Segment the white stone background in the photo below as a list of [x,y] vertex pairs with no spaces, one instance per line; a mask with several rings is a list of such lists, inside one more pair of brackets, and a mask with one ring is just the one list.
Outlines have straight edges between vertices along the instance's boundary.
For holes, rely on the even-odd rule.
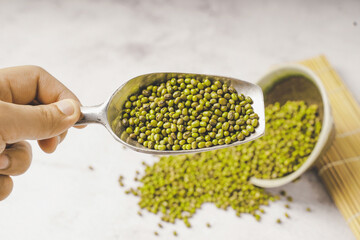
[[[254,82],[274,64],[297,61],[321,54],[325,54],[359,101],[360,31],[360,1],[313,0],[285,1],[237,1],[233,0],[171,1],[162,0],[152,1],[127,0],[121,1],[68,0],[60,1],[0,0],[0,67],[30,64],[42,66],[69,87],[81,100],[84,105],[93,105],[101,103],[119,86],[132,77],[149,72],[170,71],[205,73],[230,76]],[[159,216],[144,212],[144,217],[138,217],[138,198],[124,194],[117,181],[120,174],[124,175],[126,186],[134,185],[133,178],[136,170],[142,170],[141,161],[152,163],[157,159],[123,149],[102,126],[93,125],[81,130],[70,130],[66,140],[62,143],[54,154],[46,155],[33,143],[33,163],[27,174],[14,178],[15,186],[12,195],[0,204],[0,240],[35,239],[105,239],[175,239],[171,232],[176,229],[179,235],[176,239],[355,239],[350,230],[315,173],[309,171],[299,182],[290,184],[283,188],[294,197],[294,202],[288,212],[292,218],[279,225],[274,222],[279,217],[283,218],[285,201],[276,202],[265,208],[267,213],[259,224],[250,216],[235,217],[234,211],[219,210],[212,205],[204,205],[192,219],[192,228],[188,229],[179,221],[175,225],[165,224],[163,231],[158,229]],[[308,206],[314,209],[310,214],[304,210]],[[159,230],[160,237],[154,237],[154,230]],[[206,228],[205,222],[211,222],[212,228]],[[94,167],[94,172],[88,169],[89,164]]]

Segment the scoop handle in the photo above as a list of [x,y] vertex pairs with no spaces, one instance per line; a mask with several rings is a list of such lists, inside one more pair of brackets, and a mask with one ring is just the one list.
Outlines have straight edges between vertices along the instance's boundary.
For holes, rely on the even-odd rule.
[[80,107],[81,112],[82,116],[74,125],[74,126],[78,126],[85,125],[92,123],[99,123],[105,125],[106,121],[106,117],[104,105],[102,104],[100,105],[95,106],[87,107],[89,106],[84,106]]

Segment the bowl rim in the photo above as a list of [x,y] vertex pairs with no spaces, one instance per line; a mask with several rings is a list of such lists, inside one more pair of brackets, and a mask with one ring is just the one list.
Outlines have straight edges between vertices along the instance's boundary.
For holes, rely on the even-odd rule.
[[313,150],[305,162],[301,165],[299,169],[292,173],[284,177],[275,179],[260,179],[253,177],[250,180],[251,183],[257,186],[266,188],[270,188],[279,187],[293,181],[299,177],[310,168],[313,164],[320,156],[328,146],[331,142],[333,134],[334,128],[333,118],[331,113],[331,109],[329,100],[327,96],[325,88],[319,77],[310,69],[304,65],[293,63],[286,64],[281,64],[276,66],[272,68],[260,78],[257,82],[258,85],[263,86],[263,91],[265,90],[264,88],[277,81],[283,77],[293,75],[301,75],[305,77],[314,83],[317,87],[320,93],[323,103],[323,108],[324,112],[323,115],[322,128],[320,132],[318,140]]

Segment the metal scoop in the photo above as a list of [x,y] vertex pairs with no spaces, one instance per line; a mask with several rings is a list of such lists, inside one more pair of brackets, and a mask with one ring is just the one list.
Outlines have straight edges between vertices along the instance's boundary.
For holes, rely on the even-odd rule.
[[[262,89],[257,85],[237,79],[219,76],[208,75],[187,73],[152,73],[135,77],[118,88],[107,101],[100,105],[89,107],[81,107],[83,118],[78,121],[75,125],[85,125],[91,123],[99,123],[105,126],[115,139],[129,148],[138,152],[156,155],[171,155],[195,153],[230,147],[242,144],[256,139],[262,136],[265,131],[265,122],[264,101]],[[172,78],[181,78],[189,77],[190,78],[207,78],[212,81],[220,80],[221,82],[226,83],[230,86],[234,87],[236,91],[252,98],[253,102],[252,106],[255,113],[257,113],[259,117],[259,125],[251,135],[243,140],[234,142],[230,144],[218,145],[206,148],[187,150],[156,150],[145,147],[133,139],[125,132],[125,128],[121,126],[114,126],[112,123],[122,109],[129,96],[137,92],[142,88],[152,84],[164,82]]]

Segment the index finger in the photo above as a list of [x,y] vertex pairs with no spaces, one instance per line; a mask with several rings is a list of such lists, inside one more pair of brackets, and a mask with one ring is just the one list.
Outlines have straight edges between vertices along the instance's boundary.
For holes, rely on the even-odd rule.
[[[0,69],[0,101],[2,101],[19,104],[25,104],[36,103],[36,105],[41,104],[50,104],[65,99],[72,99],[80,103],[79,99],[64,85],[44,69],[38,66],[27,65],[29,66],[24,66],[12,67]],[[76,128],[82,128],[86,126],[76,126]]]
[[73,99],[80,102],[78,98],[66,87],[54,77],[42,68],[37,66],[21,66],[17,67],[13,67],[0,69],[0,100],[7,102],[19,104],[28,104],[35,101],[41,104],[49,104],[65,99]]

